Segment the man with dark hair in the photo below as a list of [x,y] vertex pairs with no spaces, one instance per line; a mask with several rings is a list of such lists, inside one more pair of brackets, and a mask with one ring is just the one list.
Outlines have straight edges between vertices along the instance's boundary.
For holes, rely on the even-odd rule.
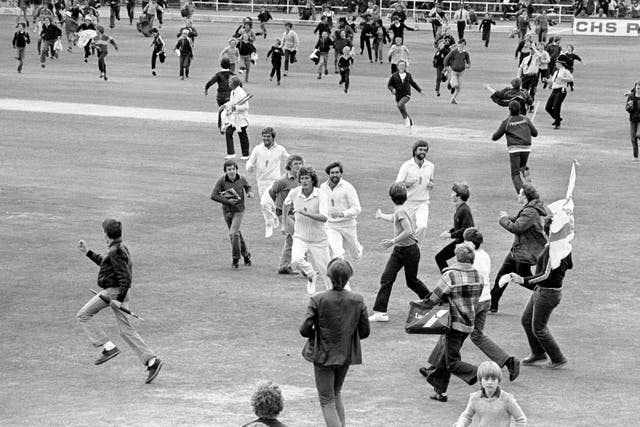
[[329,204],[328,217],[326,225],[326,231],[331,252],[333,257],[344,258],[346,251],[351,258],[357,260],[361,258],[363,250],[357,236],[356,219],[361,211],[358,195],[353,185],[342,178],[343,165],[338,161],[329,164],[324,170],[330,178],[319,187],[326,194]]
[[102,226],[109,250],[107,255],[103,256],[89,249],[84,240],[79,240],[79,250],[95,263],[100,266],[97,283],[102,290],[87,302],[76,315],[85,332],[95,347],[103,347],[102,355],[94,362],[96,366],[102,364],[118,355],[120,351],[109,339],[102,329],[89,322],[98,312],[107,307],[111,306],[116,319],[121,336],[136,353],[148,370],[146,384],[152,382],[157,376],[162,367],[163,363],[145,343],[120,308],[128,309],[130,297],[129,292],[132,281],[132,263],[129,249],[122,243],[122,225],[120,221],[108,218],[103,221]]
[[402,164],[395,181],[403,183],[407,190],[407,202],[405,206],[414,218],[416,227],[415,234],[419,241],[423,237],[428,225],[430,192],[434,185],[434,165],[425,159],[429,149],[428,141],[420,140],[415,142],[412,148],[412,159],[408,160]]
[[400,270],[404,267],[406,285],[422,299],[429,295],[429,290],[417,276],[420,258],[420,251],[417,238],[414,217],[406,206],[408,190],[402,182],[396,182],[389,188],[389,195],[395,206],[394,214],[384,214],[378,209],[375,217],[393,223],[394,239],[383,239],[379,244],[386,249],[394,247],[380,279],[380,286],[373,309],[373,313],[369,318],[369,322],[388,322],[387,306],[394,283]]
[[538,255],[542,252],[547,241],[543,231],[542,220],[547,214],[546,209],[536,189],[531,184],[524,184],[518,195],[518,202],[523,205],[520,211],[514,216],[509,216],[504,210],[499,213],[499,222],[502,227],[514,235],[513,244],[496,276],[494,286],[491,291],[491,313],[497,313],[500,299],[505,289],[507,284],[500,285],[499,281],[503,275],[514,272],[523,277],[531,276],[531,267],[536,264]]
[[435,394],[429,398],[441,402],[447,402],[448,398],[446,394],[451,375],[455,375],[470,385],[476,384],[477,367],[461,360],[460,350],[465,340],[473,330],[478,302],[483,288],[483,282],[478,272],[473,266],[475,255],[474,250],[466,245],[460,245],[455,250],[457,263],[444,270],[443,274],[430,296],[431,302],[438,303],[444,299],[450,303],[450,318],[451,326],[444,336],[444,349],[443,353],[435,365],[435,369],[426,378],[428,383],[434,387]]
[[229,235],[232,247],[232,269],[238,269],[240,256],[244,257],[244,262],[245,266],[251,266],[252,262],[251,255],[248,250],[240,229],[241,224],[245,208],[245,192],[248,198],[253,197],[251,187],[244,177],[240,176],[237,172],[239,167],[236,162],[232,160],[226,160],[223,166],[224,175],[217,180],[211,195],[211,199],[222,204],[223,215],[229,231]]
[[503,107],[508,107],[512,101],[517,101],[520,105],[520,114],[525,115],[530,106],[533,104],[533,99],[529,94],[529,93],[521,88],[522,82],[520,78],[515,78],[511,80],[511,86],[494,92],[490,96],[492,101]]
[[461,90],[462,77],[466,69],[470,67],[470,60],[469,53],[465,50],[466,44],[466,40],[461,38],[458,42],[456,47],[454,47],[446,57],[444,61],[444,66],[448,69],[449,75],[449,84],[451,88],[452,97],[451,98],[450,103],[457,104],[456,100]]
[[452,201],[456,208],[454,215],[454,226],[450,229],[440,234],[440,238],[445,239],[454,239],[435,255],[435,259],[441,274],[448,265],[447,261],[455,255],[455,251],[456,245],[463,242],[463,234],[466,229],[474,226],[473,216],[469,207],[466,202],[470,196],[469,185],[462,183],[455,183],[452,188],[451,195]]
[[216,101],[220,107],[230,100],[231,89],[229,85],[229,80],[235,74],[230,69],[230,61],[224,57],[220,62],[221,69],[205,84],[205,96],[207,96],[209,88],[216,83],[218,83]]
[[295,220],[292,246],[291,265],[292,270],[300,270],[307,279],[307,291],[310,295],[316,292],[316,282],[318,277],[317,268],[328,290],[330,287],[326,277],[327,266],[330,260],[329,247],[325,226],[328,216],[328,205],[326,195],[318,189],[318,178],[316,172],[311,167],[302,167],[298,174],[299,186],[290,190],[283,204],[281,227],[283,233],[287,231],[286,225],[289,213],[293,213]]
[[521,190],[523,183],[529,181],[529,169],[527,165],[528,158],[531,151],[531,145],[532,137],[538,136],[538,131],[529,118],[521,114],[521,106],[518,101],[512,100],[509,105],[510,116],[502,122],[500,126],[492,136],[492,141],[496,141],[506,134],[508,153],[509,153],[512,183],[517,193]]
[[[275,206],[275,213],[278,218],[282,217],[284,202],[288,195],[291,189],[298,187],[300,184],[298,180],[298,174],[304,163],[303,159],[300,155],[294,154],[289,157],[285,167],[286,173],[271,186],[268,193]],[[278,274],[298,274],[290,268],[291,258],[291,253],[293,241],[294,225],[293,214],[291,211],[286,219],[285,223],[280,222],[280,226],[284,225],[284,231],[281,232],[285,237],[284,245],[282,251],[278,267]]]

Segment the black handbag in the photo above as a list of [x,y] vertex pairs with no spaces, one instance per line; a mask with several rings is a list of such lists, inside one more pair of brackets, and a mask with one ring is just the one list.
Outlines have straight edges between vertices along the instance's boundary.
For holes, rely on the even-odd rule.
[[409,301],[409,311],[405,327],[405,331],[410,334],[434,334],[438,335],[445,334],[448,330],[450,326],[450,307],[448,302],[442,302],[436,305],[428,300],[426,301]]

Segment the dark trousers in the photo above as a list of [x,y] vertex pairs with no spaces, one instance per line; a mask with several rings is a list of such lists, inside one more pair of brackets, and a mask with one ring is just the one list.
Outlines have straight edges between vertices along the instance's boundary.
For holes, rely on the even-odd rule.
[[457,23],[457,27],[458,37],[459,40],[464,38],[464,34],[466,26],[466,22],[462,21],[458,21]]
[[159,46],[155,46],[152,53],[151,60],[151,66],[152,70],[155,70],[157,61],[158,54],[162,51],[162,48]]
[[370,62],[372,59],[370,38],[369,37],[362,34],[361,33],[360,42],[360,52],[362,55],[365,44],[366,46],[368,55]]
[[514,153],[509,153],[511,177],[513,185],[518,195],[523,185],[523,176],[528,177],[529,173],[528,171],[527,162],[530,152],[518,152]]
[[130,24],[131,26],[134,16],[135,3],[127,3],[126,7],[127,9],[127,13],[129,18]]
[[40,61],[43,65],[44,64],[46,60],[47,53],[50,52],[50,57],[53,58],[55,57],[55,49],[54,51],[55,40],[46,40],[42,39],[42,45],[40,49]]
[[115,26],[115,20],[120,20],[120,5],[110,6],[110,28],[114,28]]
[[481,40],[484,41],[485,48],[489,46],[490,38],[490,31],[484,30],[483,29]]
[[405,120],[408,116],[409,117],[408,113],[406,109],[406,104],[409,102],[410,98],[409,96],[405,96],[398,100],[397,101],[397,107],[401,114],[403,118]]
[[501,277],[506,274],[514,272],[523,277],[531,276],[531,264],[527,264],[516,261],[510,252],[505,258],[501,267],[497,274],[493,288],[491,290],[491,310],[498,310],[499,301],[503,294],[507,286],[507,285],[501,288],[498,283]]
[[561,110],[562,104],[566,96],[566,92],[562,89],[554,89],[550,95],[548,99],[546,104],[545,109],[548,113],[554,120],[553,124],[559,126],[562,120],[561,115]]
[[436,70],[436,85],[435,89],[437,93],[438,92],[440,91],[440,86],[442,82],[444,68],[442,67],[437,67]]
[[[438,30],[441,26],[440,24],[434,25],[432,22],[432,29],[434,40],[435,41],[437,34]],[[392,40],[391,42],[393,43],[394,41]]]
[[314,365],[314,371],[317,391],[324,419],[327,426],[342,426],[346,425],[344,407],[341,398],[341,390],[350,365],[322,366]]
[[104,51],[102,51],[98,53],[98,66],[100,73],[106,75],[106,68],[105,57],[107,56],[108,52]]
[[524,75],[522,77],[522,88],[528,92],[532,99],[535,99],[536,89],[537,91],[538,77],[538,73],[534,73],[536,74]]
[[552,311],[560,304],[562,292],[558,289],[553,289],[536,287],[522,315],[521,322],[527,336],[532,355],[541,355],[546,353],[553,362],[562,362],[566,360],[549,330],[547,326]]
[[159,8],[156,12],[156,15],[160,25],[164,24],[163,23],[163,10],[162,12]]
[[83,47],[84,51],[84,59],[87,59],[91,54],[91,42],[87,42],[87,44]]
[[183,55],[181,54],[179,58],[180,64],[180,74],[181,78],[182,76],[189,77],[189,69],[192,56],[191,54]]
[[477,367],[471,364],[462,361],[460,351],[464,342],[470,334],[451,329],[444,335],[445,345],[444,352],[435,365],[435,370],[428,376],[428,382],[433,386],[436,393],[446,393],[450,379],[452,373],[457,376],[471,386],[477,382]]
[[448,266],[447,261],[455,256],[455,251],[456,245],[461,242],[456,241],[458,240],[453,240],[436,254],[435,259],[437,265],[441,273]]
[[239,260],[241,255],[246,258],[250,255],[247,249],[245,241],[240,230],[241,223],[243,216],[243,212],[223,211],[225,222],[229,230],[229,235],[232,248],[232,257],[234,261]]
[[391,63],[391,74],[392,74],[398,71],[397,64],[395,64]]
[[341,79],[340,81],[344,83],[345,87],[344,85],[345,90],[349,90],[350,80],[350,68],[343,68],[345,69],[340,69],[340,75]]
[[[246,131],[247,127],[246,126],[241,128],[238,134],[240,141],[242,156],[249,157],[249,142],[248,135]],[[228,126],[225,131],[225,135],[227,148],[227,154],[231,155],[236,153],[235,152],[233,140],[233,134],[236,128],[232,126]]]
[[287,72],[289,68],[289,64],[292,56],[292,51],[287,49],[283,49],[284,51],[284,69],[285,73]]
[[277,63],[273,64],[272,62],[272,69],[270,73],[270,78],[273,78],[275,74],[278,82],[280,82],[281,78],[281,63]]
[[640,133],[638,132],[639,128],[639,123],[630,121],[630,137],[633,150],[633,157],[638,159],[639,155],[639,150],[638,141],[640,138]]
[[377,295],[373,310],[380,312],[386,312],[393,285],[397,277],[399,271],[404,267],[405,278],[407,286],[418,295],[419,299],[423,299],[430,293],[428,289],[424,284],[417,276],[420,258],[420,250],[417,244],[405,247],[394,247],[380,280],[380,288]]

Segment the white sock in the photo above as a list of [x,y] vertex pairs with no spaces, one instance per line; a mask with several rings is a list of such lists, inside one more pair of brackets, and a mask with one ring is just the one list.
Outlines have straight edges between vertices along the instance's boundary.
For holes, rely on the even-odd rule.
[[116,347],[111,341],[107,341],[104,345],[104,349],[107,351],[109,351]]
[[156,357],[152,357],[147,363],[147,367],[148,365],[149,367],[153,365],[156,361]]

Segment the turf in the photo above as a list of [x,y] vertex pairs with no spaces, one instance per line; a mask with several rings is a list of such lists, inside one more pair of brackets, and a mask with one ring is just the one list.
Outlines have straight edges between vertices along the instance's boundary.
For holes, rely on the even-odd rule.
[[[257,202],[250,202],[242,229],[254,258],[254,266],[232,272],[229,245],[219,206],[208,199],[215,181],[221,174],[225,143],[219,133],[208,124],[106,118],[2,111],[0,186],[1,283],[0,320],[1,364],[0,425],[239,425],[252,419],[249,397],[260,380],[271,379],[282,385],[286,401],[281,420],[294,427],[323,425],[311,367],[299,354],[304,343],[297,330],[308,303],[303,279],[275,275],[282,238],[264,239]],[[632,425],[639,405],[637,366],[637,256],[633,245],[638,241],[636,184],[640,175],[640,164],[632,163],[623,94],[633,84],[639,58],[634,38],[564,37],[563,44],[573,42],[586,64],[576,66],[576,89],[565,101],[563,128],[555,132],[541,107],[535,120],[540,132],[530,159],[533,179],[547,202],[563,197],[572,158],[581,162],[575,194],[576,213],[575,268],[567,274],[562,301],[549,325],[570,362],[565,370],[550,372],[542,368],[524,368],[518,381],[502,385],[518,399],[532,426]],[[260,62],[250,76],[251,113],[302,118],[278,130],[278,141],[320,171],[334,158],[345,162],[345,178],[357,187],[363,207],[358,229],[366,256],[355,265],[354,289],[372,306],[387,253],[376,246],[393,231],[373,218],[376,209],[391,210],[386,191],[417,137],[431,142],[430,159],[436,166],[436,187],[432,193],[429,233],[422,245],[421,278],[432,288],[438,277],[433,256],[446,243],[436,237],[451,226],[453,211],[448,192],[453,181],[464,180],[471,184],[471,206],[496,270],[510,247],[511,236],[496,224],[499,210],[518,210],[509,176],[505,142],[491,143],[488,138],[507,112],[490,102],[481,84],[501,87],[514,75],[514,41],[496,33],[488,50],[481,45],[478,32],[468,35],[472,63],[457,107],[433,95],[431,32],[408,33],[413,58],[411,71],[427,96],[414,96],[408,108],[419,126],[457,129],[462,138],[434,138],[428,131],[408,136],[387,90],[388,65],[369,64],[358,55],[352,74],[352,90],[345,96],[332,74],[319,81],[306,55],[314,42],[309,28],[301,30],[300,60],[280,87],[268,84],[265,57],[269,41],[257,40]],[[122,48],[107,57],[110,82],[99,81],[95,58],[85,65],[78,49],[39,68],[34,45],[29,46],[23,75],[17,74],[8,42],[0,46],[1,97],[214,112],[215,96],[203,97],[204,82],[217,70],[217,56],[235,24],[202,24],[190,80],[177,79],[177,59],[172,55],[154,79],[149,72],[150,41],[123,24],[111,32]],[[418,372],[436,338],[409,336],[402,331],[408,300],[415,298],[400,277],[390,300],[390,324],[373,324],[371,337],[363,342],[363,365],[351,367],[343,392],[349,426],[449,426],[464,408],[472,388],[452,378],[447,405],[428,401],[428,387]],[[92,364],[96,355],[73,317],[95,289],[96,267],[76,249],[79,238],[102,252],[100,223],[105,216],[122,218],[134,262],[133,309],[146,319],[135,326],[166,364],[154,384],[144,385],[145,369],[118,335],[111,315],[104,313],[96,317],[124,352],[100,368]],[[519,319],[530,292],[514,287],[507,289],[499,315],[489,318],[486,332],[510,353],[522,358],[529,352]],[[316,130],[312,118],[362,121],[361,133]],[[469,342],[463,348],[463,359],[478,364],[486,358]],[[367,133],[367,123],[388,123],[390,136]],[[172,21],[162,31],[169,42],[179,25]],[[12,34],[11,18],[1,17],[6,41]],[[259,144],[258,129],[250,127],[251,145]]]

